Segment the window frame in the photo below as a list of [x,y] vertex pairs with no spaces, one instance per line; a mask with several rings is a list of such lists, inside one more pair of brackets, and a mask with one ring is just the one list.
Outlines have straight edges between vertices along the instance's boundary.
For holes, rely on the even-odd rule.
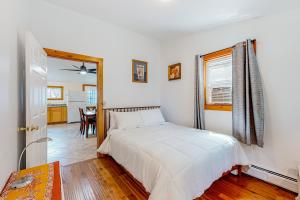
[[[86,92],[84,91],[86,91],[86,87],[96,87],[96,89],[97,89],[97,85],[93,84],[82,84],[82,91]],[[99,92],[97,90],[95,91]],[[97,100],[98,101],[97,99],[96,104],[97,104]],[[97,98],[97,96],[95,97]]]
[[203,58],[203,68],[204,74],[203,72],[204,86],[204,108],[205,110],[209,110],[228,111],[232,111],[232,104],[208,104],[206,100],[207,94],[206,92],[207,88],[207,81],[206,77],[207,69],[207,64],[210,60],[218,58],[227,56],[232,55],[233,51],[233,49],[231,48],[227,48],[225,49],[208,54],[204,55]]
[[96,87],[97,89],[97,85],[93,84],[82,84],[82,91],[83,91],[87,90],[84,88],[89,87]]
[[[47,91],[48,89],[49,88],[60,89],[61,93],[61,98],[48,98],[47,96],[47,100],[64,100],[64,86],[58,86],[48,85],[47,87]],[[48,94],[48,90],[47,92]]]

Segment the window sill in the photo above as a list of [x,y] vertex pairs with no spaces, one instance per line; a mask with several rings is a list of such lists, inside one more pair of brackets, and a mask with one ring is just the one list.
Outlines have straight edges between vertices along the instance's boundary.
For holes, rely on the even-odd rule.
[[209,110],[222,111],[232,111],[232,105],[227,105],[211,104],[206,104],[204,107],[205,110]]
[[50,101],[59,100],[64,100],[64,98],[47,98],[47,100],[52,100]]

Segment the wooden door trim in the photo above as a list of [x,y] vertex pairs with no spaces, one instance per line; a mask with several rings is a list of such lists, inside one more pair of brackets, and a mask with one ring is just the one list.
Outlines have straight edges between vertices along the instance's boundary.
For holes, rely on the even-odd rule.
[[[79,54],[62,51],[56,50],[54,49],[44,48],[45,52],[46,52],[48,57],[51,57],[64,59],[76,61],[82,61],[90,63],[95,63],[97,66],[97,92],[98,96],[97,101],[97,148],[101,145],[104,140],[104,131],[103,110],[103,58],[95,57]],[[100,153],[97,153],[97,156],[100,157]]]

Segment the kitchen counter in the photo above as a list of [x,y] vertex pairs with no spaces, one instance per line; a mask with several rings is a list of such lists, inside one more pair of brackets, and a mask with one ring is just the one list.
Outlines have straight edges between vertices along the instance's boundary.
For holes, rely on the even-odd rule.
[[48,104],[47,106],[48,108],[55,107],[67,107],[67,104]]

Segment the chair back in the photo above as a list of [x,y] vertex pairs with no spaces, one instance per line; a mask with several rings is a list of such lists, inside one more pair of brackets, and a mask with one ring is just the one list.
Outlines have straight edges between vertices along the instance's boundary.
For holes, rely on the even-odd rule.
[[88,111],[92,111],[96,110],[96,106],[86,106],[86,110]]
[[81,121],[84,121],[85,117],[84,116],[84,112],[82,108],[79,108],[80,116]]

